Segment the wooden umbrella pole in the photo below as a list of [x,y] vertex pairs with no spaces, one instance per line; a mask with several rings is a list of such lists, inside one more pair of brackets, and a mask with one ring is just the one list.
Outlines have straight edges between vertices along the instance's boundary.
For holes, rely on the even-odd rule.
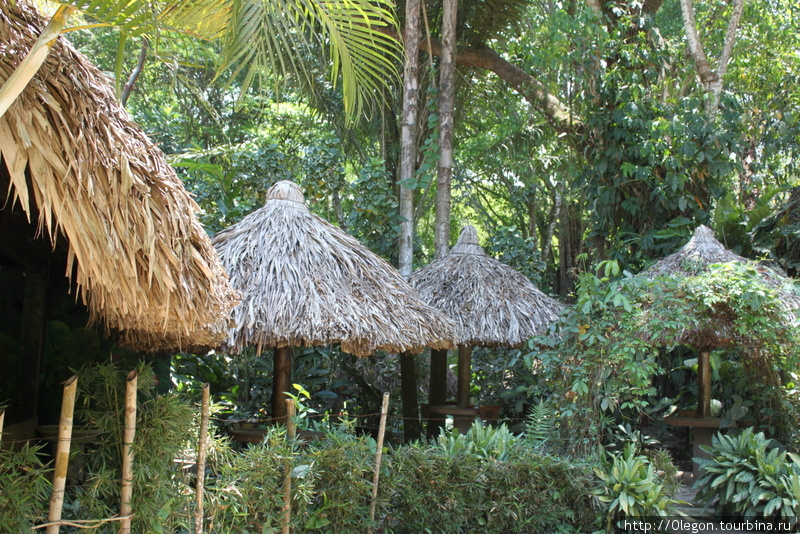
[[710,398],[711,380],[710,353],[704,350],[700,352],[698,359],[698,392],[697,417],[710,417]]
[[[282,511],[283,521],[282,534],[290,534],[291,508],[291,477],[292,471],[291,462],[292,460],[290,456],[286,461],[284,472],[284,501]],[[287,429],[287,440],[291,446],[295,437],[296,431],[294,422],[295,410],[295,406],[294,399],[285,399],[287,417],[286,421]]]
[[202,388],[201,420],[199,433],[198,448],[196,467],[197,472],[196,491],[195,532],[195,534],[202,534],[203,530],[204,512],[204,482],[208,439],[207,430],[209,418],[209,391],[210,387],[207,382]]
[[60,523],[64,497],[64,492],[68,467],[73,425],[73,417],[78,377],[73,375],[64,385],[60,418],[59,423],[59,429],[52,489],[48,517],[48,522],[52,524],[47,527],[46,534],[57,534],[60,529]]
[[368,528],[368,534],[372,534],[372,525],[375,519],[377,502],[378,487],[383,445],[384,441],[389,399],[389,393],[385,392],[383,396],[379,429],[374,473],[373,478],[372,497],[370,511],[370,524]]
[[135,437],[137,409],[137,395],[138,375],[137,371],[132,371],[127,375],[125,397],[123,446],[122,463],[122,477],[120,498],[121,502],[120,511],[120,534],[128,534],[131,530],[131,525],[133,482],[133,463],[134,459],[133,444]]
[[458,374],[457,397],[457,407],[464,408],[470,404],[469,400],[470,396],[471,366],[471,357],[472,347],[469,345],[458,345]]

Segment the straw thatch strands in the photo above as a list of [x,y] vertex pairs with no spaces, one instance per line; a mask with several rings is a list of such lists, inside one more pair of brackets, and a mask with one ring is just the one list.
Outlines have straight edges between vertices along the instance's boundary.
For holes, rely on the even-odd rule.
[[[264,206],[215,236],[212,240],[230,276],[231,282],[243,295],[242,303],[233,309],[234,322],[223,348],[226,352],[238,353],[248,346],[271,348],[340,344],[343,351],[362,357],[380,350],[391,352],[420,352],[425,347],[452,348],[452,324],[444,315],[424,303],[398,272],[384,260],[367,249],[351,236],[309,211],[298,186],[287,180],[271,186]],[[273,415],[282,412],[280,405],[273,396]]]
[[[225,317],[237,300],[206,234],[194,215],[199,209],[161,153],[118,103],[108,79],[62,37],[58,41],[38,73],[0,121],[0,153],[10,179],[10,194],[30,218],[38,216],[38,227],[54,241],[62,234],[69,243],[67,276],[73,278],[93,320],[102,319],[108,329],[118,330],[122,342],[134,348],[153,350],[215,345],[222,337]],[[33,9],[21,2],[0,2],[0,83],[4,83],[44,29],[45,21]]]
[[[778,290],[780,298],[790,315],[794,314],[800,305],[800,298],[794,289],[793,283],[776,269],[751,261],[728,250],[715,238],[712,229],[700,224],[696,229],[693,236],[688,243],[677,252],[660,260],[639,275],[656,280],[660,277],[681,278],[697,276],[708,270],[712,264],[742,263],[754,268],[768,286]],[[712,349],[728,345],[735,336],[732,316],[724,308],[703,319],[703,323],[695,327],[687,327],[678,334],[678,339],[668,340],[691,347],[699,352],[698,363],[698,376],[699,384],[697,417],[706,417],[710,415],[710,394],[711,374],[709,356]],[[654,341],[668,341],[661,339],[663,335],[656,332]],[[687,321],[687,326],[693,322]]]
[[475,228],[468,225],[462,229],[457,243],[445,257],[433,262],[411,274],[409,281],[427,303],[447,314],[456,323],[455,343],[461,345],[477,345],[491,347],[519,347],[531,337],[543,333],[558,316],[565,306],[541,292],[528,278],[514,269],[487,255],[480,246]]
[[425,302],[447,314],[455,324],[455,341],[459,346],[459,383],[458,404],[462,407],[468,402],[470,366],[468,348],[475,345],[494,347],[519,347],[531,337],[543,333],[566,306],[541,292],[521,273],[486,255],[478,243],[477,232],[473,226],[464,226],[457,242],[446,257],[435,261],[413,273],[409,280]]

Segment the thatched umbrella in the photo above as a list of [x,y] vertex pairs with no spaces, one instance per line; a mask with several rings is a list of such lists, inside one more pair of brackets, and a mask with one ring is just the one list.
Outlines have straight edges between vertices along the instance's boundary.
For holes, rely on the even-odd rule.
[[[475,345],[491,347],[519,347],[531,337],[543,333],[566,306],[545,295],[523,274],[487,255],[480,246],[475,228],[466,225],[461,231],[458,241],[447,255],[414,272],[408,280],[420,294],[425,302],[447,314],[455,323],[455,342],[459,347],[458,387],[457,404],[461,408],[468,404],[471,372],[471,348]],[[443,375],[441,354],[437,354],[435,363],[432,355],[432,379]]]
[[424,347],[447,348],[452,346],[452,324],[444,315],[422,302],[416,293],[393,267],[342,230],[310,212],[298,185],[282,180],[271,187],[264,206],[215,236],[212,240],[231,278],[231,283],[243,294],[243,300],[233,311],[234,324],[223,347],[226,352],[238,353],[248,346],[275,349],[273,417],[285,415],[283,393],[288,390],[291,367],[290,347],[340,344],[343,351],[363,357],[381,350],[389,352],[420,352]]
[[[61,36],[36,76],[0,120],[0,152],[10,184],[9,195],[39,227],[54,242],[65,239],[68,244],[67,275],[73,279],[93,321],[102,320],[108,328],[119,332],[121,342],[133,348],[153,351],[215,345],[223,338],[227,315],[237,300],[216,253],[194,213],[200,211],[161,152],[133,121],[118,102],[109,79]],[[46,23],[34,9],[22,2],[0,2],[0,84],[4,83],[37,39]]]
[[[712,229],[700,224],[696,229],[692,238],[679,251],[660,260],[639,275],[651,278],[665,276],[680,278],[695,276],[705,271],[713,264],[736,263],[743,263],[753,266],[767,285],[778,290],[782,301],[788,309],[795,310],[800,306],[800,299],[791,287],[790,280],[776,269],[751,261],[728,250],[715,238]],[[711,374],[709,356],[712,349],[727,345],[733,336],[730,318],[725,314],[719,314],[697,328],[687,328],[680,333],[677,342],[693,348],[698,351],[698,417],[707,417],[710,413],[710,386]]]

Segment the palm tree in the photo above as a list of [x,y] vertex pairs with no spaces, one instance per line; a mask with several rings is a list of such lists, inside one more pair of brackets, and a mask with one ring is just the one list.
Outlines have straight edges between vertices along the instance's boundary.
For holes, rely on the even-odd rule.
[[[131,37],[178,36],[221,42],[223,52],[218,74],[226,72],[232,77],[241,75],[245,91],[266,72],[310,78],[309,56],[302,53],[313,46],[327,51],[321,59],[329,63],[331,82],[341,84],[346,115],[350,120],[362,114],[381,87],[396,76],[397,59],[401,48],[399,42],[384,31],[396,24],[391,0],[83,0],[62,0],[48,25],[33,48],[0,89],[0,117],[6,111],[36,73],[59,35],[72,30],[99,26],[114,27],[120,30],[121,45]],[[68,19],[76,11],[95,21],[92,25],[67,28]],[[120,45],[120,57],[125,49]],[[119,68],[116,82],[120,83]]]

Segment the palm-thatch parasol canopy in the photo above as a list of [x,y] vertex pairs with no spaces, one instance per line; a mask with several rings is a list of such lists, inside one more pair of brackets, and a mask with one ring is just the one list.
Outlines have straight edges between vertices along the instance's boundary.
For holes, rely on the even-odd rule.
[[413,273],[408,280],[420,294],[425,302],[447,314],[456,323],[455,342],[460,345],[466,345],[519,347],[531,337],[543,333],[558,316],[565,306],[541,292],[528,278],[514,269],[487,255],[480,246],[475,228],[469,225],[462,229],[457,243],[446,256],[429,264]]
[[243,294],[243,300],[233,311],[234,322],[222,350],[237,354],[249,345],[270,348],[340,344],[343,351],[363,358],[380,350],[391,352],[417,352],[428,346],[439,348],[452,348],[452,324],[444,315],[424,303],[396,269],[339,228],[310,212],[297,184],[282,180],[269,189],[265,205],[215,236],[212,241],[229,273],[231,282]]
[[[697,275],[708,270],[710,266],[715,264],[736,263],[744,264],[755,269],[763,281],[770,287],[777,290],[783,304],[790,310],[797,310],[800,306],[800,296],[795,292],[793,282],[777,269],[748,259],[738,255],[727,249],[716,239],[712,230],[704,225],[699,225],[695,230],[693,237],[677,252],[658,261],[639,275],[649,278],[656,278],[660,276],[668,276],[676,278],[682,278]],[[694,346],[709,344],[699,339],[692,341],[692,332],[686,332],[687,339],[682,342]],[[709,342],[718,346],[719,342],[713,340]],[[717,327],[724,328],[724,324]],[[721,333],[722,338],[727,337]]]
[[[712,230],[700,224],[696,229],[692,238],[677,252],[660,260],[638,275],[653,279],[661,277],[682,278],[698,276],[709,270],[710,266],[716,264],[741,263],[753,268],[767,286],[777,290],[781,301],[791,316],[795,314],[800,302],[792,282],[776,269],[747,259],[728,250],[715,238]],[[699,384],[697,417],[707,417],[710,413],[710,372],[709,353],[712,349],[728,345],[736,336],[733,313],[723,302],[716,305],[714,311],[699,323],[687,320],[677,339],[670,340],[693,348],[699,352],[698,365]],[[664,333],[649,334],[656,337],[653,341],[668,341],[663,339]]]
[[[39,231],[47,233],[53,243],[64,238],[68,243],[67,275],[73,279],[93,321],[102,320],[108,329],[119,331],[121,343],[142,350],[162,350],[215,345],[222,339],[227,315],[237,300],[216,253],[194,214],[199,210],[159,148],[154,145],[118,103],[109,80],[61,36],[38,73],[0,121],[0,153],[10,181],[9,193],[30,219],[38,216]],[[46,23],[35,10],[21,2],[0,2],[0,85],[6,81],[41,33]]]
[[[471,347],[475,345],[493,347],[519,347],[531,337],[543,333],[566,306],[541,292],[521,273],[487,255],[480,246],[475,228],[468,225],[462,229],[457,243],[446,256],[416,271],[410,276],[409,281],[427,303],[447,314],[456,323],[455,341],[459,346],[459,370],[458,403],[461,408],[467,404],[469,396]],[[443,373],[434,367],[442,367],[441,358],[432,356],[431,376],[441,381]],[[435,390],[444,390],[444,385],[431,383],[431,404],[435,404]]]

